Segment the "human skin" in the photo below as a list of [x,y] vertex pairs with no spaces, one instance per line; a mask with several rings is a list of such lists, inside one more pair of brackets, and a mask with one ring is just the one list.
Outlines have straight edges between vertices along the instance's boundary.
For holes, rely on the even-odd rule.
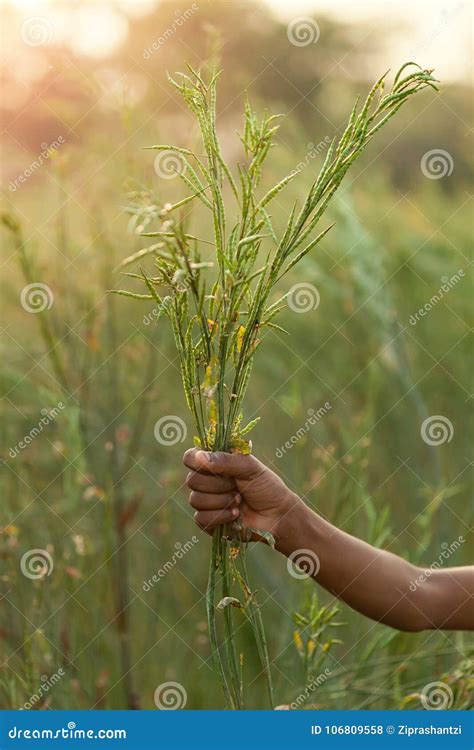
[[[474,630],[474,566],[428,570],[415,566],[391,552],[379,549],[335,527],[312,510],[271,470],[254,456],[219,452],[211,453],[196,449],[186,451],[183,460],[189,471],[186,482],[191,491],[189,501],[195,511],[195,520],[199,527],[211,534],[217,525],[229,523],[240,518],[244,527],[271,532],[275,540],[275,549],[288,557],[302,550],[309,551],[318,564],[314,564],[307,570],[321,586],[362,614],[374,620],[403,631],[416,631],[440,629],[461,630]],[[254,534],[254,540],[265,542],[264,538]]]

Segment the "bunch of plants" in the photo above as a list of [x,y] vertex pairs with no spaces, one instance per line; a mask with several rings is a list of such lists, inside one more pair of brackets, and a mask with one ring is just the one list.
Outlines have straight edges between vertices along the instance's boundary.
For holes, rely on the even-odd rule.
[[[243,158],[234,171],[224,158],[217,132],[217,72],[208,75],[189,67],[188,72],[169,79],[197,121],[203,146],[198,149],[162,144],[150,147],[172,159],[176,173],[188,192],[181,200],[160,206],[157,229],[141,233],[154,241],[120,263],[127,276],[144,284],[142,290],[118,289],[117,294],[156,303],[157,317],[165,317],[171,325],[180,361],[184,394],[196,428],[195,445],[204,450],[249,453],[252,447],[248,436],[258,420],[245,421],[242,406],[249,383],[254,359],[268,329],[286,333],[277,322],[279,313],[288,305],[289,291],[274,294],[287,274],[322,242],[332,226],[319,227],[330,203],[348,171],[375,136],[413,95],[427,88],[438,89],[431,72],[411,62],[403,65],[386,91],[387,72],[376,81],[362,104],[357,98],[341,135],[332,139],[322,166],[302,201],[288,209],[286,225],[281,232],[271,214],[277,198],[279,205],[285,187],[299,176],[295,170],[267,190],[263,189],[264,164],[272,152],[279,126],[280,115],[260,115],[245,102],[242,141]],[[245,617],[252,628],[271,707],[274,703],[270,661],[260,608],[248,579],[246,559],[248,543],[257,536],[273,546],[274,540],[270,532],[244,528],[238,522],[217,528],[213,534],[207,597],[207,610],[211,648],[228,707],[236,709],[244,708],[243,657],[238,651],[235,629],[236,614]],[[192,233],[189,208],[196,205],[211,217],[212,235],[204,239]],[[223,633],[221,638],[217,618],[223,616]]]

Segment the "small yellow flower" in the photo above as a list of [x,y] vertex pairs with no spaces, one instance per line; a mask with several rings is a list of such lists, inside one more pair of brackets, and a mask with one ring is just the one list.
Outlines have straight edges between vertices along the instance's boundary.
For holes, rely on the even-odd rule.
[[297,649],[300,654],[304,654],[304,647],[300,632],[296,630],[293,635],[294,642]]
[[237,332],[236,341],[237,348],[238,352],[240,352],[242,347],[243,339],[246,330],[244,326],[240,325]]

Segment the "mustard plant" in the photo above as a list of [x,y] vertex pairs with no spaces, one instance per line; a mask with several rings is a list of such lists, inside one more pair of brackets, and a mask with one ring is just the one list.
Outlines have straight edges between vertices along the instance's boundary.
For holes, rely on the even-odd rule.
[[[250,452],[251,444],[246,437],[258,420],[244,423],[242,408],[254,357],[267,328],[282,330],[275,320],[288,302],[288,292],[271,302],[270,295],[285,275],[322,241],[332,226],[316,231],[332,197],[348,171],[374,137],[412,95],[428,87],[438,90],[431,72],[410,61],[399,70],[389,91],[385,92],[387,72],[377,80],[361,107],[356,100],[341,136],[332,140],[320,171],[314,179],[300,207],[295,204],[288,213],[287,225],[281,233],[276,230],[271,214],[271,203],[299,173],[294,171],[265,192],[261,188],[263,169],[279,127],[279,115],[258,115],[246,101],[242,142],[244,159],[235,176],[224,159],[217,134],[216,104],[218,72],[207,78],[191,67],[170,81],[198,122],[204,154],[180,146],[160,145],[149,147],[159,152],[171,152],[177,174],[189,193],[175,204],[165,204],[160,211],[161,227],[142,233],[155,242],[122,261],[121,269],[153,257],[154,272],[142,269],[127,275],[144,282],[143,293],[117,289],[117,294],[156,302],[160,314],[170,320],[180,360],[185,397],[196,427],[195,445],[207,450]],[[218,527],[213,534],[207,603],[211,647],[229,708],[243,708],[242,655],[238,659],[233,629],[233,611],[240,610],[248,619],[253,629],[271,706],[273,698],[269,656],[259,607],[249,584],[245,568],[245,551],[254,530],[234,526]],[[196,203],[212,217],[212,238],[203,240],[188,231],[184,208]],[[225,640],[219,644],[216,614],[223,611]],[[235,583],[244,592],[240,599],[231,594]],[[259,531],[259,536],[273,545],[272,534]],[[211,259],[205,250],[212,247]]]

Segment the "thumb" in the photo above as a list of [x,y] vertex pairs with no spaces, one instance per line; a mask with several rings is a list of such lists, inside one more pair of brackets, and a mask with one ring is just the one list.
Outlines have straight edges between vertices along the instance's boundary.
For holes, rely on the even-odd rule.
[[198,469],[208,472],[220,475],[225,475],[239,479],[253,479],[265,470],[263,464],[252,455],[236,453],[196,451],[195,458]]

